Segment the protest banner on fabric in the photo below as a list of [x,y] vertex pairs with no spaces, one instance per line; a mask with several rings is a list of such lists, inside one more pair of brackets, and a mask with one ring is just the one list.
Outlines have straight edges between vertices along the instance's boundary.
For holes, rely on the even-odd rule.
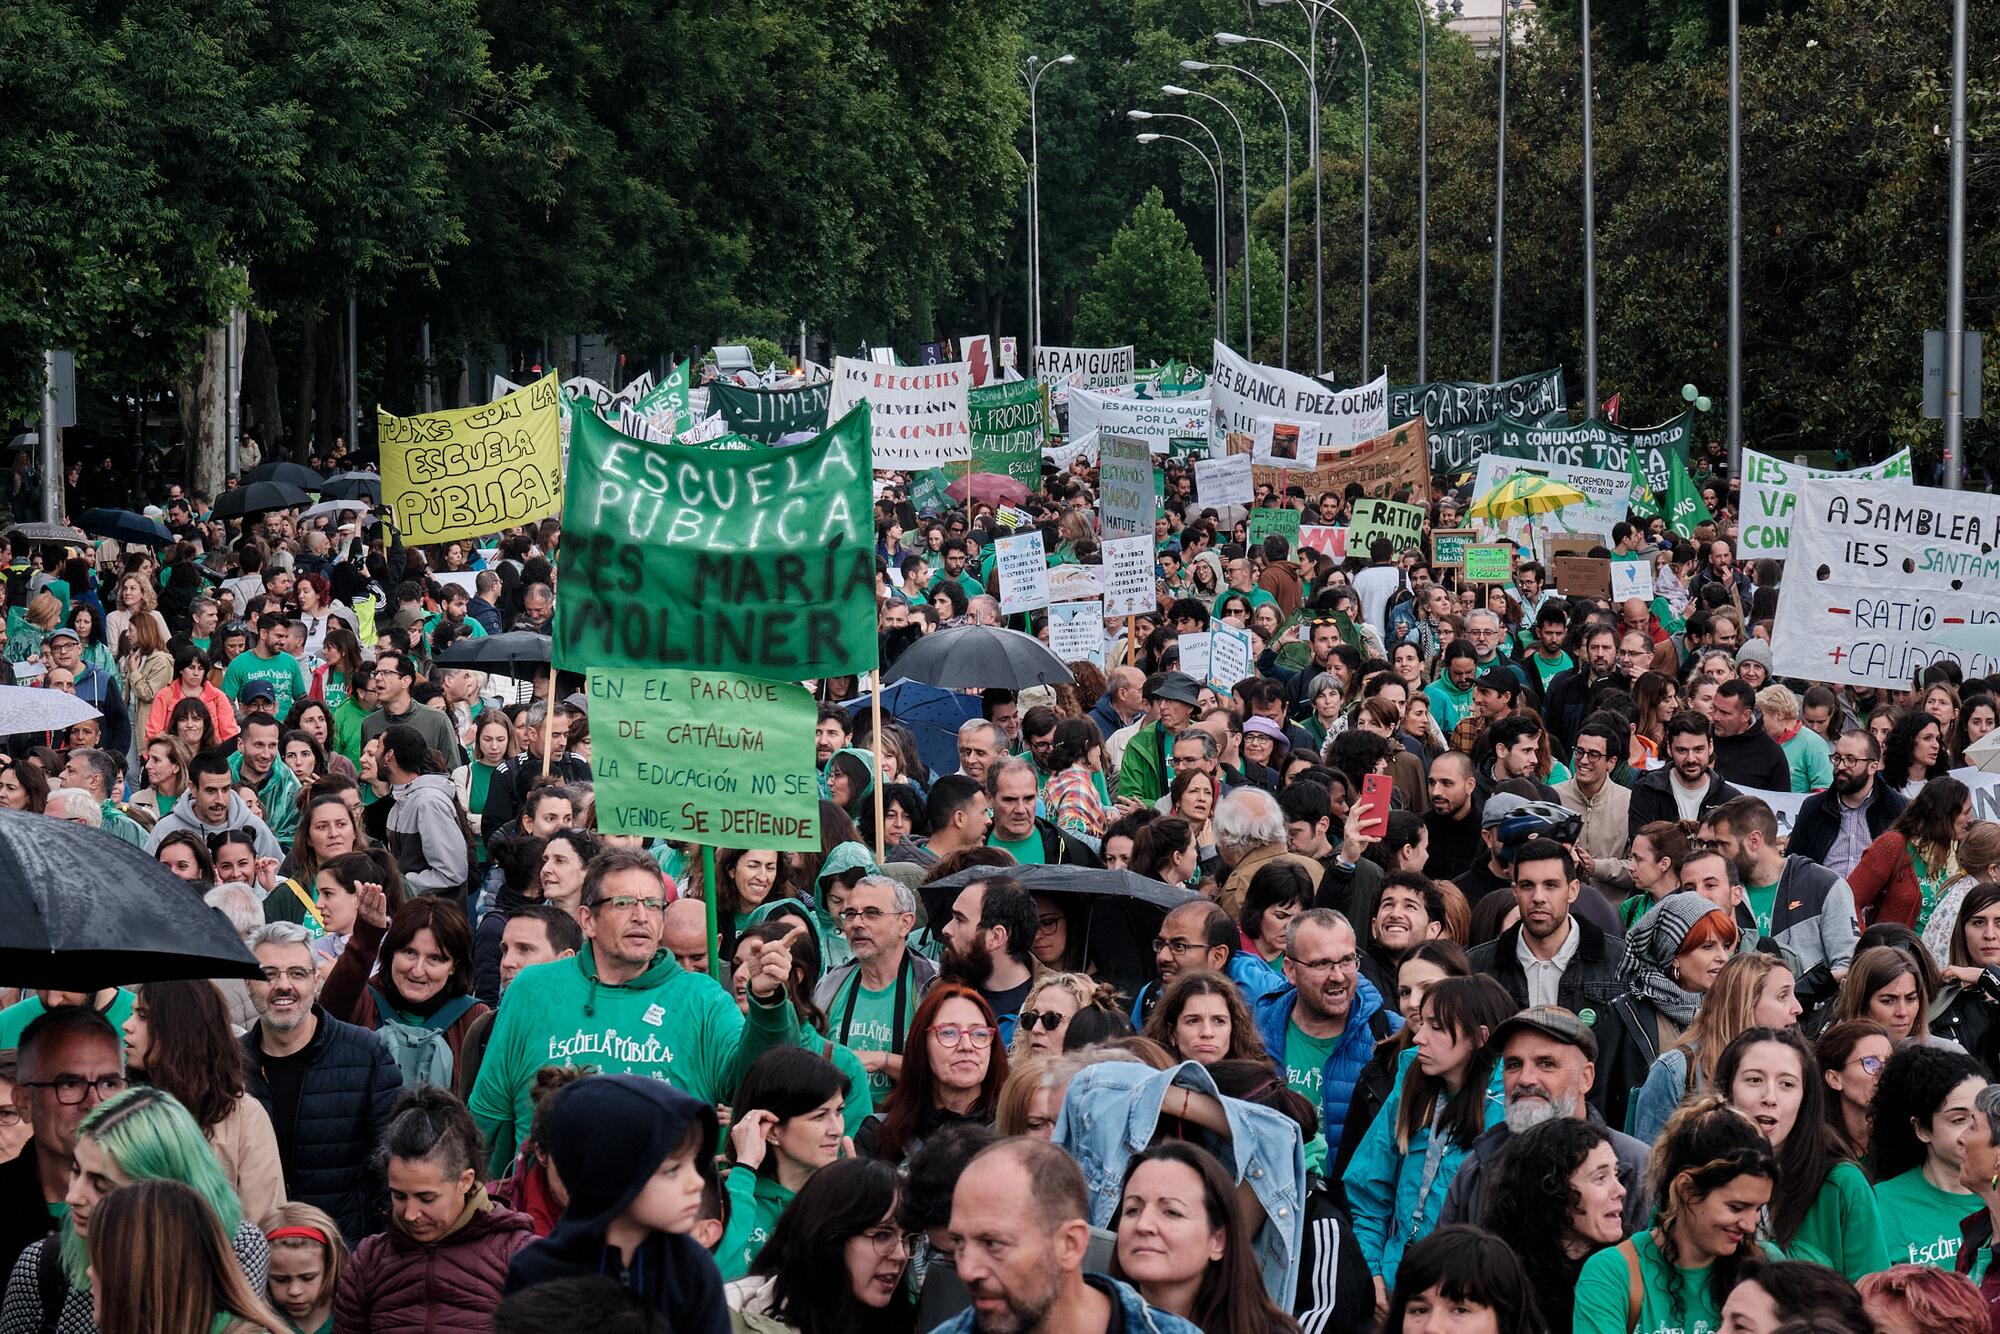
[[1339,562],[1346,559],[1349,546],[1349,530],[1344,526],[1301,525],[1298,538],[1298,548],[1318,551]]
[[[691,403],[691,366],[689,360],[683,360],[655,387],[632,403],[633,408],[644,415],[665,411],[672,413],[673,427],[676,431],[686,431],[695,424]],[[823,425],[812,429],[823,429]]]
[[1913,484],[1910,453],[1907,448],[1878,463],[1847,471],[1812,468],[1747,449],[1743,449],[1738,552],[1744,561],[1760,557],[1783,559],[1789,555],[1791,536],[1791,516],[1797,500],[1797,487],[1804,478],[1873,480],[1895,486]]
[[1811,793],[1782,792],[1743,786],[1737,789],[1742,796],[1753,797],[1762,801],[1771,808],[1777,822],[1777,839],[1782,842],[1791,836],[1803,805]]
[[873,467],[886,470],[912,470],[969,463],[971,456],[969,409],[970,373],[962,362],[923,367],[891,367],[843,357],[836,359],[829,415],[839,420],[859,401],[871,404]]
[[1071,437],[1079,437],[1090,431],[1144,440],[1153,455],[1168,454],[1170,441],[1178,437],[1206,436],[1209,430],[1210,400],[1196,397],[1155,397],[1139,398],[1128,393],[1072,388],[1068,397],[1068,426]]
[[1203,506],[1250,505],[1256,496],[1251,459],[1246,454],[1194,460],[1194,478],[1197,501]]
[[1209,457],[1210,444],[1207,435],[1196,437],[1175,437],[1169,440],[1167,455],[1169,462],[1187,461]]
[[1525,463],[1496,453],[1482,457],[1476,469],[1472,493],[1475,501],[1515,474],[1533,474],[1566,483],[1585,495],[1586,501],[1530,517],[1512,518],[1498,524],[1482,524],[1488,531],[1502,534],[1524,545],[1526,533],[1587,533],[1608,538],[1613,525],[1625,519],[1632,481],[1631,473],[1552,463]]
[[827,431],[802,444],[751,451],[644,442],[623,435],[590,413],[577,414],[558,561],[561,586],[553,638],[555,664],[569,670],[660,667],[736,671],[778,681],[869,673],[877,665],[876,588],[868,410],[859,406]]
[[970,389],[968,403],[973,472],[1008,476],[1034,492],[1039,486],[1046,421],[1042,387],[1036,382],[1022,380]]
[[1151,533],[1139,536],[1106,539],[1101,548],[1103,563],[1100,578],[1104,586],[1104,613],[1108,616],[1131,616],[1153,612],[1158,604],[1154,545]]
[[1512,577],[1512,560],[1516,550],[1511,543],[1468,543],[1462,549],[1463,564],[1460,579],[1466,583],[1509,583]]
[[809,851],[820,847],[819,796],[813,739],[817,707],[810,692],[801,686],[728,673],[591,669],[588,679],[597,821],[601,831],[699,843],[711,847]]
[[1684,463],[1677,457],[1668,461],[1668,486],[1664,493],[1656,492],[1639,468],[1640,456],[1639,451],[1628,451],[1631,481],[1630,511],[1637,517],[1649,520],[1655,517],[1665,517],[1670,531],[1683,538],[1691,537],[1696,527],[1714,518],[1694,484]]
[[1349,389],[1337,389],[1310,377],[1244,360],[1219,340],[1212,344],[1213,368],[1209,387],[1212,403],[1211,442],[1219,448],[1230,434],[1254,435],[1257,417],[1286,421],[1316,423],[1320,428],[1319,447],[1322,454],[1346,450],[1385,431],[1389,424],[1387,373],[1371,383]]
[[1253,423],[1252,438],[1252,459],[1254,464],[1284,471],[1311,472],[1317,467],[1319,452],[1319,428],[1317,423],[1279,420],[1267,417],[1257,417]]
[[552,374],[482,406],[401,417],[377,408],[382,494],[406,542],[416,545],[478,537],[556,514],[562,505],[563,468],[557,378]]
[[1672,484],[1671,460],[1677,459],[1685,469],[1693,434],[1693,412],[1687,412],[1657,427],[1634,429],[1595,419],[1572,425],[1539,426],[1507,418],[1501,419],[1488,452],[1509,458],[1642,476],[1656,494],[1664,495]]
[[1098,348],[1039,346],[1034,349],[1034,378],[1049,386],[1053,403],[1066,405],[1071,387],[1079,386],[1089,389],[1099,389],[1130,384],[1134,381],[1136,364],[1133,346]]
[[1153,483],[1155,471],[1147,444],[1142,440],[1114,435],[1100,435],[1099,440],[1100,465],[1099,496],[1101,532],[1104,537],[1127,537],[1152,534],[1158,509]]
[[1260,547],[1265,538],[1274,535],[1285,538],[1292,548],[1296,550],[1301,524],[1301,511],[1287,507],[1279,508],[1259,506],[1248,511],[1246,527],[1246,545],[1251,548]]
[[719,379],[708,385],[710,411],[720,413],[732,433],[771,443],[785,435],[803,431],[817,432],[826,429],[833,386],[830,381],[786,389],[745,388]]
[[1355,501],[1349,521],[1349,542],[1358,553],[1366,553],[1376,537],[1388,538],[1398,552],[1421,543],[1426,511],[1423,505],[1407,504],[1373,498],[1362,498]]
[[2000,821],[2000,774],[1989,773],[1970,767],[1961,767],[1950,772],[1950,776],[1964,783],[1971,791],[1974,820]]
[[1442,382],[1390,387],[1390,421],[1403,421],[1420,415],[1427,422],[1431,472],[1441,475],[1456,475],[1470,470],[1490,443],[1493,429],[1502,416],[1541,426],[1565,424],[1567,416],[1563,377],[1560,367],[1497,383]]
[[1050,650],[1063,664],[1087,660],[1101,669],[1105,662],[1104,610],[1100,600],[1050,604],[1049,608],[1048,641]]
[[1432,552],[1431,562],[1434,567],[1445,568],[1458,568],[1463,566],[1465,546],[1475,538],[1471,529],[1442,529],[1431,532]]
[[1219,691],[1229,691],[1239,681],[1252,674],[1251,642],[1249,632],[1218,623],[1211,628],[1209,645],[1210,653],[1206,682]]
[[[1413,497],[1428,498],[1431,481],[1424,422],[1415,418],[1340,452],[1322,446],[1316,468],[1309,474],[1272,467],[1253,468],[1254,484],[1280,490],[1292,486],[1301,486],[1310,500],[1329,492],[1341,495],[1349,484],[1359,484],[1367,495],[1386,496],[1407,485]],[[1254,445],[1251,435],[1232,432],[1226,443],[1226,454],[1249,456]]]
[[1001,609],[1003,614],[1010,615],[1037,610],[1050,604],[1047,560],[1041,532],[1032,528],[1026,531],[997,539],[995,546]]
[[1941,660],[1955,661],[1967,680],[2000,670],[2000,499],[1980,493],[1901,485],[1886,488],[1881,479],[1804,479],[1792,518],[1790,555],[1772,636],[1773,674],[1844,685],[1907,689],[1917,673]]

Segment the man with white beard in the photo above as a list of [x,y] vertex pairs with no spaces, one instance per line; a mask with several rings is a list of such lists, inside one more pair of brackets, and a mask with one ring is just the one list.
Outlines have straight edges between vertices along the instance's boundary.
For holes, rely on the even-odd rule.
[[[1561,1116],[1605,1123],[1586,1099],[1596,1075],[1597,1042],[1591,1028],[1571,1011],[1554,1005],[1525,1008],[1499,1025],[1489,1043],[1500,1055],[1506,1119],[1478,1136],[1452,1181],[1437,1224],[1460,1223],[1483,1225],[1487,1206],[1485,1181],[1512,1137]],[[1646,1190],[1647,1144],[1607,1126],[1620,1177],[1626,1191],[1625,1224],[1629,1235],[1646,1226],[1651,1206]]]

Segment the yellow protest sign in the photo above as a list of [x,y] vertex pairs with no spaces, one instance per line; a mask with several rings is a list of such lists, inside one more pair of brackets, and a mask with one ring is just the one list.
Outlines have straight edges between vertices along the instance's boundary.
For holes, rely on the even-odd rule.
[[560,410],[557,378],[553,373],[480,407],[398,417],[378,409],[380,463],[383,497],[408,543],[424,544],[489,535],[511,526],[536,521],[559,512],[562,474]]

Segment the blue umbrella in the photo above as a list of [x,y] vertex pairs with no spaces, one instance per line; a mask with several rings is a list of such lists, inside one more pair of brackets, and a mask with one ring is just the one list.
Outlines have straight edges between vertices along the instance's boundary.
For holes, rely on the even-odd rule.
[[177,540],[161,521],[129,510],[110,508],[98,508],[84,511],[77,519],[77,526],[88,534],[116,539],[122,542],[159,548],[171,545]]
[[[882,710],[885,720],[892,717],[910,730],[914,737],[920,757],[933,774],[952,774],[960,768],[955,737],[962,722],[982,716],[980,698],[905,679],[892,682],[882,692]],[[857,717],[870,708],[870,696],[864,695],[844,705]]]

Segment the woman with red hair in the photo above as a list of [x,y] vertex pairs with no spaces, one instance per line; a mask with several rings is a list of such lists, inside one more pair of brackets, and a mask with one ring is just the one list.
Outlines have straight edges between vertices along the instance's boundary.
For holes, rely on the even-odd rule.
[[902,1074],[881,1111],[866,1121],[855,1138],[857,1152],[901,1164],[932,1136],[947,1126],[964,1122],[992,1125],[1000,1091],[1007,1078],[1007,1059],[994,1012],[978,991],[958,983],[940,982],[927,993],[913,1016],[910,1035],[923,1037],[923,1059],[911,1059],[915,1052],[906,1052]]
[[1903,1264],[1863,1277],[1857,1285],[1865,1308],[1881,1334],[1988,1334],[1991,1327],[1986,1303],[1979,1290],[1965,1277],[1927,1265]]

